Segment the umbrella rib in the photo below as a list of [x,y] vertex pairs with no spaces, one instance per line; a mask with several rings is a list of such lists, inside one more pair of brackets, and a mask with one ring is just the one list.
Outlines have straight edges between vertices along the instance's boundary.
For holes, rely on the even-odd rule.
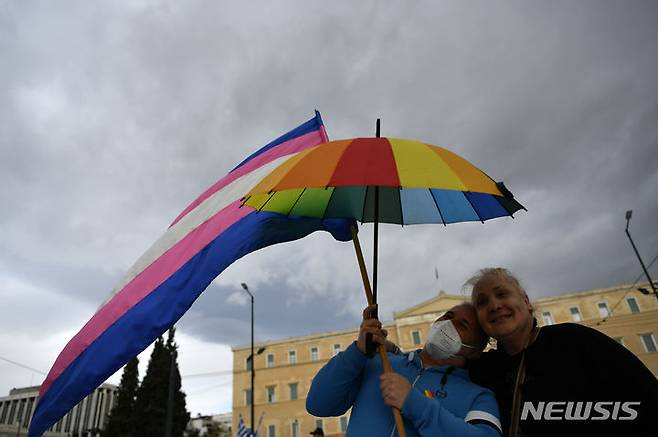
[[363,205],[362,212],[361,221],[362,225],[364,223],[365,215],[365,210],[367,202],[367,194],[370,187],[371,186],[366,186],[366,189],[364,195]]
[[430,195],[433,200],[441,219],[444,226],[448,226],[447,225],[444,218],[440,208],[436,199],[431,191],[431,188],[428,188],[429,192],[430,190]]
[[483,219],[475,207],[470,199],[466,194],[467,193],[462,191],[463,196],[464,196],[469,203],[481,222],[483,224],[484,224],[484,220]]
[[251,197],[252,196],[248,195],[244,197],[243,196],[242,201],[240,205],[239,208],[242,208]]
[[401,220],[401,226],[404,227],[404,218],[403,213],[402,202],[401,198],[402,198],[401,192],[402,188],[400,185],[398,188],[399,189],[399,193],[400,199],[399,204]]
[[266,201],[259,207],[257,211],[259,212],[263,211],[262,210],[266,205],[273,197],[277,192],[272,192]]
[[[326,218],[326,214],[327,212],[332,199],[337,188],[338,187],[332,187],[332,191],[328,200],[326,204],[323,212],[321,216],[324,220]],[[325,186],[325,190],[329,188],[328,186]]]
[[286,215],[289,216],[290,216],[290,214],[304,193],[306,189],[306,187],[304,187],[298,197],[292,205]]

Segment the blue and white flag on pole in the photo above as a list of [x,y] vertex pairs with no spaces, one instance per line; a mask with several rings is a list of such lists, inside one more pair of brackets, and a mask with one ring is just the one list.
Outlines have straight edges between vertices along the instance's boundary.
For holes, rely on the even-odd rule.
[[251,433],[250,432],[246,427],[243,420],[242,415],[240,415],[239,418],[237,433],[237,437],[251,437]]

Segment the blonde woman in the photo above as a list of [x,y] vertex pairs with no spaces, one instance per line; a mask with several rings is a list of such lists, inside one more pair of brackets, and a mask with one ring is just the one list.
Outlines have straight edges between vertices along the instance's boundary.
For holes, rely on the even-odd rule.
[[497,349],[482,354],[481,358],[470,365],[472,381],[494,391],[499,404],[504,436],[582,436],[623,435],[627,437],[658,434],[658,381],[639,359],[624,347],[600,332],[579,324],[567,323],[552,325],[539,328],[533,314],[533,309],[525,290],[517,278],[505,268],[485,268],[467,281],[479,322],[484,331],[497,341]]

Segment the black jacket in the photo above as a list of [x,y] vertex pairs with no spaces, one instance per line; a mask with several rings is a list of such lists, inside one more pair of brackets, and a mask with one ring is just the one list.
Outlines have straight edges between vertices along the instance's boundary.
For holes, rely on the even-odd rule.
[[[521,433],[525,436],[550,436],[567,437],[573,435],[590,435],[594,436],[619,435],[626,437],[646,435],[658,435],[658,381],[639,359],[624,347],[601,332],[578,324],[565,323],[542,327],[536,341],[526,349],[526,378],[521,390],[525,415],[520,422]],[[504,435],[508,433],[514,385],[521,354],[510,356],[500,349],[487,352],[470,366],[472,381],[493,390],[499,403]]]

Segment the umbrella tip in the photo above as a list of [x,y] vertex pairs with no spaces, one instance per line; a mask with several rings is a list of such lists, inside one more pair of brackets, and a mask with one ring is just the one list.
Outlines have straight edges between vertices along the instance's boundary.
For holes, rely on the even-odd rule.
[[376,123],[376,137],[379,138],[380,138],[380,118],[377,118]]
[[496,186],[504,197],[506,198],[513,199],[514,195],[510,192],[502,181],[500,182],[496,182]]

